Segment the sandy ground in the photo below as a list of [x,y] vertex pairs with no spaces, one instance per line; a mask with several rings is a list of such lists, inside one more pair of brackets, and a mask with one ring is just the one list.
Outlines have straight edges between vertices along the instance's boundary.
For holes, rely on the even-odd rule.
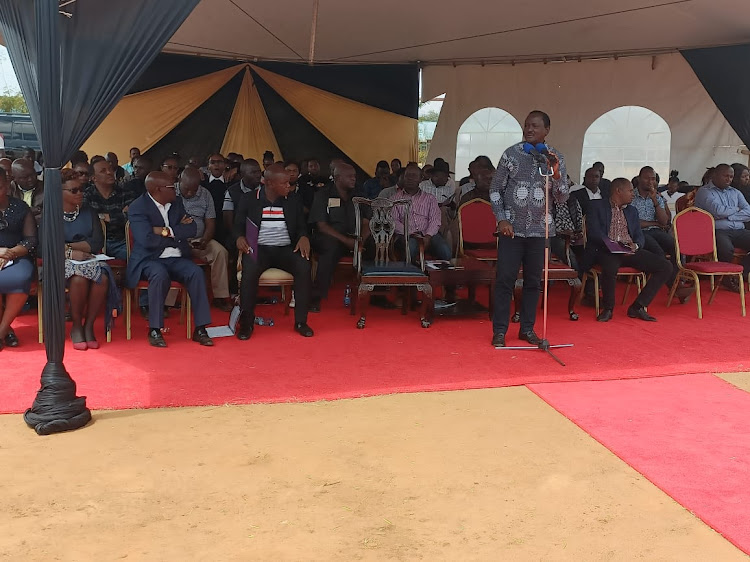
[[750,373],[747,372],[743,373],[730,373],[716,375],[727,381],[741,389],[750,392]]
[[635,560],[726,561],[747,560],[742,553],[525,388],[389,396],[324,403],[239,406],[140,411],[95,412],[95,423],[78,432],[42,438],[24,426],[20,415],[0,416],[0,557],[12,560],[437,560]]

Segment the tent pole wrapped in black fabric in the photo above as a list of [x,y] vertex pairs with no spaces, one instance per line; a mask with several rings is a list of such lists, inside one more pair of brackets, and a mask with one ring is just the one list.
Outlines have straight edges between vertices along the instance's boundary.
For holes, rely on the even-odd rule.
[[96,128],[159,52],[196,5],[199,0],[165,0],[143,3],[136,7],[128,0],[109,0],[106,4],[106,17],[102,17],[102,7],[83,2],[66,5],[70,17],[61,14],[58,0],[5,0],[0,5],[0,27],[45,156],[45,197],[43,211],[44,230],[41,242],[44,267],[43,299],[46,304],[43,316],[47,362],[41,377],[41,387],[32,406],[25,414],[25,422],[41,435],[76,429],[85,425],[92,418],[83,397],[77,397],[75,384],[63,365],[65,334],[64,311],[64,244],[60,169]]
[[750,44],[686,50],[681,52],[720,111],[746,146],[750,147]]

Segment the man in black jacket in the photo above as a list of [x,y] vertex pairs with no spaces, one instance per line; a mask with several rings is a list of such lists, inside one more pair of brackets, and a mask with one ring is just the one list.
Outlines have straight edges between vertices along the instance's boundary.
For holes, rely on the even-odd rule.
[[671,274],[672,266],[668,259],[644,249],[645,238],[641,228],[637,210],[631,204],[634,197],[633,187],[628,179],[618,178],[611,182],[610,198],[590,201],[589,211],[586,216],[587,234],[587,241],[581,270],[586,271],[594,264],[599,264],[602,269],[601,280],[603,296],[603,309],[597,318],[598,322],[606,322],[612,319],[615,297],[617,270],[622,266],[635,268],[651,276],[641,292],[627,310],[627,316],[647,321],[656,321],[654,317],[648,314],[646,309]]
[[[305,337],[311,337],[315,332],[306,324],[311,296],[310,242],[302,202],[299,196],[291,190],[288,173],[280,164],[272,164],[264,173],[265,185],[256,191],[243,194],[235,213],[234,230],[237,248],[242,254],[242,277],[240,291],[241,313],[237,338],[244,341],[251,337],[253,330],[259,278],[268,268],[276,268],[289,272],[294,276],[295,308],[295,330]],[[246,237],[248,219],[258,228],[257,247],[252,247]]]

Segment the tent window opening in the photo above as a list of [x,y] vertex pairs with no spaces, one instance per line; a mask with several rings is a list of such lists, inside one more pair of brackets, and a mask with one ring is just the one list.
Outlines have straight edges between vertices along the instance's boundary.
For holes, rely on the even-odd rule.
[[522,128],[518,121],[509,113],[499,108],[489,107],[477,111],[467,118],[461,126],[458,132],[456,148],[456,179],[468,174],[468,164],[478,156],[483,155],[487,156],[496,164],[504,151],[509,147],[522,140]]
[[602,115],[591,124],[585,134],[582,155],[581,176],[594,162],[601,161],[605,166],[605,174],[610,180],[619,177],[630,179],[638,174],[642,167],[648,165],[654,168],[660,177],[661,183],[666,183],[670,169],[671,131],[666,121],[656,113],[646,108],[637,106],[624,106],[612,110]]

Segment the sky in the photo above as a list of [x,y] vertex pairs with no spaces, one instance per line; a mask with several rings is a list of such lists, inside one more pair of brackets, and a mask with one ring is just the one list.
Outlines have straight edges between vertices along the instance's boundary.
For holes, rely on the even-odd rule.
[[17,80],[10,61],[7,50],[4,46],[0,46],[0,93],[4,93],[7,89],[14,93],[20,92],[20,87]]

